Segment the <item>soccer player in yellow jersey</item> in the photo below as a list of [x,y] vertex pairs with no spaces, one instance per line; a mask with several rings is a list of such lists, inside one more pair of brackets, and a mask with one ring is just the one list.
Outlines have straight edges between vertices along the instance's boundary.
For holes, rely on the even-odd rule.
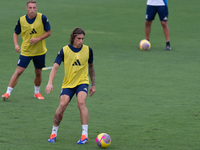
[[[41,76],[42,68],[45,67],[45,55],[47,51],[46,45],[45,42],[45,38],[49,37],[51,34],[51,28],[48,20],[46,16],[40,13],[36,12],[37,8],[36,1],[32,0],[28,0],[26,8],[28,14],[21,17],[20,18],[15,28],[15,31],[13,37],[14,44],[16,52],[21,52],[21,54],[19,57],[18,64],[16,69],[12,77],[11,78],[6,92],[2,97],[3,100],[7,100],[10,96],[11,92],[17,83],[19,77],[24,71],[32,59],[35,67],[35,75],[34,82],[35,86],[34,97],[40,99],[44,99],[44,98],[40,93],[39,91],[42,79],[42,74]],[[22,34],[22,40],[21,50],[19,45],[18,44],[18,36],[21,32]]]
[[85,104],[88,92],[89,79],[88,76],[88,69],[91,82],[91,86],[89,90],[89,95],[92,96],[95,92],[95,74],[93,62],[93,52],[91,48],[83,44],[84,36],[85,38],[85,33],[83,29],[79,28],[75,28],[71,33],[70,44],[62,48],[59,52],[55,60],[54,65],[49,76],[49,80],[45,90],[48,95],[53,89],[53,81],[56,74],[57,70],[63,60],[65,74],[64,79],[62,84],[62,88],[60,96],[60,103],[55,113],[53,126],[51,135],[48,141],[52,143],[56,141],[58,127],[63,117],[63,113],[74,95],[76,93],[78,107],[80,112],[80,116],[82,127],[82,135],[80,139],[76,144],[84,144],[89,141],[88,134],[88,125],[89,115],[88,110]]

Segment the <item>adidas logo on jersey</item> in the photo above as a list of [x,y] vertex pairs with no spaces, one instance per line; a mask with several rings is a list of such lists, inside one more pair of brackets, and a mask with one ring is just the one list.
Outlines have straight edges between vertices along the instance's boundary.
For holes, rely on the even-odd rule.
[[30,34],[36,34],[37,33],[34,28],[33,29]]
[[79,60],[77,59],[73,64],[72,66],[81,66],[81,64]]

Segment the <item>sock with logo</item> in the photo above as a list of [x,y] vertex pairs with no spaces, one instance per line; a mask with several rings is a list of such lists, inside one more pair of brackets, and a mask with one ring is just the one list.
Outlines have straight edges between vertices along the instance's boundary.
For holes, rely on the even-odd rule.
[[86,135],[84,136],[88,137],[88,125],[82,125],[82,135]]
[[41,86],[35,86],[34,84],[34,89],[35,89],[34,93],[36,94],[39,93],[40,87]]
[[59,126],[55,127],[57,126],[53,126],[51,136],[52,134],[56,134],[57,137],[57,133]]
[[10,93],[8,94],[10,95],[13,89],[12,87],[7,87],[7,89],[6,93]]

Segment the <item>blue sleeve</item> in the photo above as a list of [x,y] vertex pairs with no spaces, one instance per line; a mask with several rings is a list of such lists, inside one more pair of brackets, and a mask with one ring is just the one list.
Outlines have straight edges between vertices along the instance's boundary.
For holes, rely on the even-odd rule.
[[163,0],[166,6],[168,6],[167,1],[168,0]]
[[14,30],[16,34],[20,34],[21,32],[21,30],[20,19],[19,19],[16,25]]
[[44,27],[44,29],[46,32],[50,30],[51,29],[50,24],[46,16],[44,15],[42,15],[42,20]]
[[89,46],[89,58],[88,62],[89,64],[93,63],[93,51]]
[[55,63],[59,64],[60,65],[63,60],[64,62],[64,56],[63,49],[61,49],[58,53],[56,58],[54,62]]

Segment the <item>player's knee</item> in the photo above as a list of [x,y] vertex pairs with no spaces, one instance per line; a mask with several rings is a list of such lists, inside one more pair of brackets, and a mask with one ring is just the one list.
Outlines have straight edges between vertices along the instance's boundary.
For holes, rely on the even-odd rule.
[[146,19],[145,24],[146,27],[150,27],[152,22],[153,21],[149,21],[147,20]]
[[16,70],[14,74],[19,77],[23,72],[23,70]]
[[79,101],[78,101],[77,105],[78,103],[78,108],[81,109],[84,107],[85,107],[85,101],[81,100]]
[[66,103],[60,103],[59,108],[62,112],[63,111],[66,109],[67,105]]
[[168,26],[166,21],[161,21],[161,24],[163,28],[167,28]]
[[41,75],[41,71],[39,70],[35,70],[35,73],[36,77],[40,77]]

